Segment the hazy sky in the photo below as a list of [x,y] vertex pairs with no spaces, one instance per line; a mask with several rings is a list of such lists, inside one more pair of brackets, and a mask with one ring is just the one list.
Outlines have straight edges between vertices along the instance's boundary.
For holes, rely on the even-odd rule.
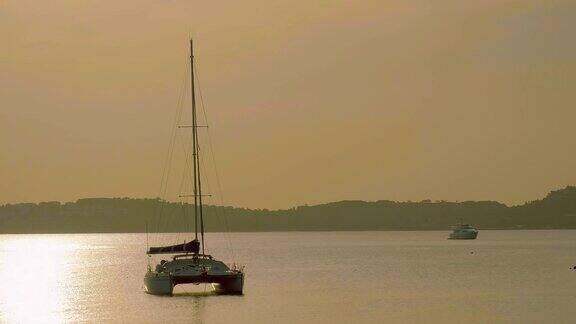
[[576,121],[576,1],[441,0],[317,1],[272,0],[222,1],[62,1],[0,0],[0,203],[25,201],[72,200],[83,197],[157,197],[161,173],[180,86],[186,67],[189,34],[195,37],[201,84],[211,123],[210,127],[226,203],[237,206],[276,208],[346,199],[445,200],[498,200],[512,204],[539,198],[550,190],[576,183],[575,125]]

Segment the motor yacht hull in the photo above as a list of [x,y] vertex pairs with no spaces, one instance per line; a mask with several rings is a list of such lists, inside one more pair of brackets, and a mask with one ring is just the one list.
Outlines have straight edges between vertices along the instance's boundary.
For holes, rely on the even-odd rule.
[[478,232],[467,232],[463,233],[451,233],[449,237],[449,239],[458,240],[472,240],[477,238]]
[[465,224],[461,223],[460,225],[456,226],[453,228],[453,232],[450,234],[449,239],[458,240],[471,240],[476,239],[478,234],[478,230],[469,224]]

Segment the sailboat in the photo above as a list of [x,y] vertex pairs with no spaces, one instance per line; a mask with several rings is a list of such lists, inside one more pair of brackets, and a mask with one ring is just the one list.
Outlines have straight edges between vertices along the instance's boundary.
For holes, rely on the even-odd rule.
[[245,275],[243,269],[236,266],[230,267],[224,263],[205,253],[204,248],[204,226],[201,179],[200,174],[201,170],[200,166],[198,138],[198,126],[197,121],[194,79],[194,58],[193,43],[190,39],[191,93],[192,117],[192,160],[193,196],[194,200],[193,211],[195,228],[193,240],[180,244],[167,246],[149,247],[147,251],[148,256],[160,254],[166,254],[171,255],[171,260],[162,260],[153,269],[149,264],[144,279],[145,292],[155,295],[172,295],[175,286],[181,284],[212,284],[217,292],[227,294],[242,294]]

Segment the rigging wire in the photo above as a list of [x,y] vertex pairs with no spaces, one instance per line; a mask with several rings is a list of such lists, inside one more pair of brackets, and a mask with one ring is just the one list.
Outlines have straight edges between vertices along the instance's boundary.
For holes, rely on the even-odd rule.
[[[205,192],[212,193],[212,187],[209,180],[210,180],[206,171],[202,176],[202,185],[205,190],[203,191]],[[206,202],[204,203],[205,215],[209,215],[208,211],[214,209],[214,204],[212,200],[212,195],[210,195],[212,194],[206,195],[207,200],[212,204],[210,205],[206,204]],[[201,158],[199,162],[199,165],[206,165],[205,161],[206,157],[205,158],[203,154],[199,156],[201,157]],[[198,148],[200,151],[202,148],[200,145]]]
[[[188,145],[185,143],[186,139],[182,139],[180,142],[182,144],[185,157],[181,180],[180,182],[179,189],[177,192],[178,196],[178,200],[181,205],[182,214],[182,218],[181,220],[185,227],[184,233],[178,231],[176,235],[176,241],[181,243],[181,235],[185,235],[189,232],[190,228],[188,213],[187,212],[188,208],[185,208],[189,205],[187,201],[185,196],[189,189],[186,185],[191,181],[189,172],[188,171],[190,167],[190,148],[189,146],[191,139],[188,140]],[[178,225],[179,220],[178,216],[173,218],[169,218],[166,227],[171,229],[171,225]]]
[[[193,133],[188,136],[183,135],[179,137],[180,141],[177,141],[181,146],[184,153],[184,161],[182,171],[182,175],[180,178],[179,190],[177,192],[178,196],[178,200],[181,205],[182,214],[182,218],[180,219],[176,217],[167,219],[166,228],[172,228],[171,225],[178,225],[179,220],[185,227],[185,231],[177,231],[176,236],[176,242],[186,241],[187,234],[190,233],[190,221],[192,214],[192,203],[188,201],[189,195],[192,191],[192,176],[189,171],[192,167],[192,147]],[[181,118],[178,123],[182,122]]]
[[178,93],[177,105],[171,128],[171,134],[162,171],[160,186],[158,197],[160,198],[159,205],[157,208],[156,225],[156,232],[160,232],[165,206],[170,204],[170,201],[165,200],[171,173],[171,167],[174,155],[174,148],[178,133],[177,130],[177,126],[181,119],[186,95],[186,86],[188,83],[189,76],[188,71],[188,63],[187,63]]
[[[169,200],[165,199],[168,191],[168,186],[173,168],[171,168],[174,158],[175,147],[178,141],[183,147],[185,153],[184,168],[179,190],[179,196],[185,196],[186,185],[192,181],[191,176],[188,171],[191,167],[191,159],[193,158],[191,146],[192,136],[183,138],[179,136],[178,126],[182,119],[186,99],[188,99],[186,88],[191,80],[188,68],[192,68],[189,61],[187,60],[184,76],[180,86],[176,110],[172,125],[172,130],[166,155],[162,171],[162,175],[160,183],[159,196],[160,200],[157,209],[156,229],[159,233],[164,226],[168,229],[172,225],[170,221],[172,215],[179,210],[178,206],[168,208],[171,204]],[[220,178],[216,162],[215,152],[209,128],[207,126],[207,140],[214,171],[218,193],[220,208],[215,205],[211,206],[217,218],[222,219],[225,227],[225,237],[230,253],[231,251],[233,261],[236,262],[236,255],[230,237],[230,227],[226,213],[225,202]],[[207,111],[200,84],[199,71],[195,61],[194,64],[195,73],[194,74],[205,124],[208,126],[208,120]],[[192,204],[187,202],[185,197],[179,197],[184,219],[189,220],[186,216],[186,207]],[[185,222],[186,228],[186,232],[190,231],[189,222]],[[204,175],[204,183],[209,185],[206,175]],[[177,241],[182,233],[178,232]],[[200,151],[200,145],[197,143],[198,150]],[[200,167],[200,161],[198,161],[198,167]],[[218,211],[222,208],[222,214]],[[148,240],[148,230],[147,232],[147,242]]]
[[[224,197],[215,157],[214,148],[212,141],[209,127],[207,127],[206,131],[208,142],[209,149],[212,160],[216,181],[218,192],[218,196],[220,201],[220,205],[222,209],[223,218],[225,227],[225,235],[229,250],[231,251],[233,261],[236,262],[236,258],[235,253],[230,237],[230,229],[226,213],[226,210],[224,202]],[[203,96],[199,75],[199,69],[194,61],[195,74],[200,102],[206,126],[208,126],[208,119],[206,109],[206,105],[204,101]],[[218,208],[214,207],[214,211],[217,217],[220,218],[220,214],[218,212]]]

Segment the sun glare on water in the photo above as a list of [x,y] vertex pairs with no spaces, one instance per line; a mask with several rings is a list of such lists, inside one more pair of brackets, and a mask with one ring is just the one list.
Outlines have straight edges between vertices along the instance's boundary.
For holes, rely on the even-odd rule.
[[74,251],[79,248],[78,244],[73,242],[71,238],[48,235],[34,235],[18,236],[7,235],[0,237],[0,278],[2,278],[2,286],[0,290],[0,323],[59,323],[67,320],[64,316],[67,305],[74,300],[74,290],[65,289],[67,281],[70,277],[69,272],[73,270],[67,264],[66,259],[73,257]]

